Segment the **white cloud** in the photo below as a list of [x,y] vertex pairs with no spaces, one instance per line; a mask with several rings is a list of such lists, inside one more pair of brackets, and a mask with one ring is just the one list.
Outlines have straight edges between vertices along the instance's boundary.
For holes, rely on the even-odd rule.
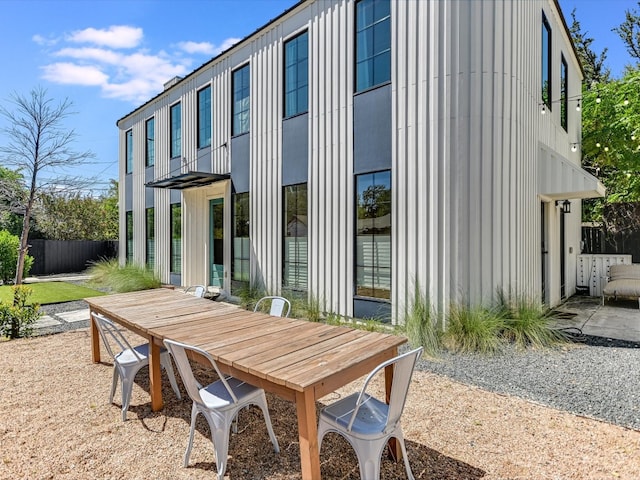
[[218,51],[215,53],[219,53],[222,52],[226,50],[237,43],[242,39],[238,38],[234,38],[232,37],[227,39],[218,47]]
[[179,42],[178,47],[189,54],[200,53],[208,55],[213,55],[215,51],[215,46],[208,42],[199,42],[188,41],[184,42]]
[[143,32],[142,28],[123,25],[111,26],[107,29],[86,28],[86,29],[74,32],[69,37],[69,41],[77,43],[89,43],[114,48],[133,48],[139,45],[143,37]]
[[87,86],[102,86],[107,84],[109,77],[97,67],[88,65],[84,66],[71,63],[55,63],[42,67],[44,73],[42,77],[55,83],[80,85]]
[[68,57],[83,60],[94,60],[102,63],[113,64],[118,64],[123,57],[123,55],[112,50],[101,48],[92,48],[87,47],[83,48],[64,48],[55,52],[55,56],[62,57]]
[[184,76],[190,72],[194,63],[202,61],[202,57],[211,58],[238,42],[237,38],[226,39],[218,46],[208,42],[185,41],[172,45],[170,51],[160,50],[153,52],[148,49],[139,47],[143,37],[143,29],[131,26],[111,26],[105,29],[87,28],[55,40],[49,40],[41,35],[34,35],[33,40],[40,45],[49,46],[60,43],[59,48],[48,53],[56,60],[42,67],[43,79],[60,84],[100,87],[103,97],[113,98],[135,103],[144,102],[162,91],[164,83],[176,76]]
[[32,36],[32,40],[39,45],[46,46],[51,46],[56,44],[58,40],[54,38],[47,38],[41,35],[37,34],[36,34]]

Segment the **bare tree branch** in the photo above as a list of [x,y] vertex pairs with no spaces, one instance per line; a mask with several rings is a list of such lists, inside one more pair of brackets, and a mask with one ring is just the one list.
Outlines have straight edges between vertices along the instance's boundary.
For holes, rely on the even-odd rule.
[[56,103],[42,87],[35,87],[27,96],[16,93],[10,95],[8,102],[14,108],[0,107],[0,113],[7,121],[7,126],[2,129],[7,139],[7,143],[0,145],[0,156],[6,165],[13,166],[23,175],[27,187],[28,195],[23,204],[23,223],[15,284],[22,283],[24,259],[28,249],[27,243],[31,217],[38,191],[57,185],[70,185],[71,176],[63,174],[65,170],[87,163],[94,155],[89,151],[79,152],[73,149],[73,143],[77,137],[74,130],[65,128],[64,121],[75,112],[71,111],[72,103],[68,98]]

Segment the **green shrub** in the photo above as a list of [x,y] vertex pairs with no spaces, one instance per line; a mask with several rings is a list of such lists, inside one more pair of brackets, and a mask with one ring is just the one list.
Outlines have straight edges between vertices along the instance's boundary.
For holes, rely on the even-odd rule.
[[494,353],[500,350],[502,343],[501,333],[504,328],[504,318],[499,310],[480,306],[472,307],[453,305],[449,308],[447,326],[443,336],[443,344],[448,348],[455,351],[464,352]]
[[[0,280],[4,283],[9,283],[14,281],[16,274],[16,269],[18,256],[18,252],[20,245],[20,238],[5,230],[0,230]],[[32,256],[26,255],[25,257],[23,273],[23,277],[28,276],[34,260]]]
[[438,323],[437,315],[432,309],[429,301],[426,295],[422,293],[417,284],[414,289],[414,296],[412,304],[407,309],[403,321],[405,332],[412,347],[423,346],[426,354],[432,356],[437,356],[441,345],[441,332]]
[[503,335],[509,340],[521,347],[548,347],[567,340],[564,333],[551,327],[552,317],[543,304],[523,295],[506,295],[502,292],[498,292],[498,305],[505,320]]
[[12,304],[5,302],[0,302],[0,336],[8,337],[12,339],[21,337],[30,336],[32,332],[32,325],[37,321],[40,316],[40,306],[37,304],[27,304],[27,300],[32,293],[32,289],[23,285],[13,286],[13,300]]
[[240,306],[249,310],[253,310],[255,306],[259,299],[267,295],[267,294],[263,288],[255,284],[249,283],[248,282],[241,285],[238,289],[236,293],[240,300]]
[[106,260],[95,263],[89,270],[92,284],[108,288],[116,292],[121,293],[156,288],[161,287],[161,281],[155,272],[147,267],[130,264],[120,266],[117,260]]

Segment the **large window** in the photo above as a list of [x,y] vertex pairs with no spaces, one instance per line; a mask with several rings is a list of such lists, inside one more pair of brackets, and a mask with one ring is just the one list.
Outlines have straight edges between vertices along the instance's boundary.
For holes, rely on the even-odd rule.
[[154,212],[154,208],[146,208],[145,212],[146,220],[145,228],[146,246],[146,263],[149,268],[153,269],[155,266],[155,229]]
[[290,40],[285,43],[284,58],[284,116],[289,117],[308,111],[308,34],[305,32]]
[[232,275],[232,290],[248,283],[250,279],[250,262],[249,211],[249,193],[243,193],[235,194],[233,200],[234,209],[233,220],[233,252]]
[[125,135],[126,164],[126,174],[132,173],[133,169],[133,134],[132,130],[128,130]]
[[170,108],[170,157],[173,158],[181,156],[181,104],[177,103]]
[[284,187],[284,215],[283,270],[283,286],[295,290],[306,290],[308,283],[307,237],[308,227],[307,198],[307,183]]
[[542,102],[551,109],[552,96],[551,79],[552,68],[551,63],[551,28],[543,12],[542,19],[541,55],[541,70],[542,74],[541,81],[541,88]]
[[125,233],[126,243],[125,250],[126,248],[126,262],[130,265],[133,261],[133,211],[126,211],[126,223],[125,227],[126,231]]
[[170,272],[176,274],[181,274],[181,203],[171,204],[170,209]]
[[232,83],[233,96],[232,107],[232,135],[240,135],[249,131],[250,117],[250,68],[248,64],[233,72]]
[[146,167],[154,166],[155,162],[155,125],[154,118],[151,118],[146,121],[145,128],[146,132],[145,155],[145,163]]
[[561,121],[561,125],[564,129],[566,131],[568,127],[568,76],[567,69],[568,71],[567,63],[563,55],[561,58],[561,83],[560,81],[561,90],[560,94],[561,100],[561,110],[560,115]]
[[391,284],[391,176],[390,170],[356,176],[356,217],[357,221],[356,232],[356,295],[384,299],[390,299]]
[[355,88],[357,92],[391,81],[391,37],[390,0],[359,0],[356,4],[356,48],[355,71]]
[[211,96],[211,87],[209,86],[198,91],[198,135],[197,142],[198,148],[203,148],[211,145],[211,137],[212,129],[211,125],[212,121]]

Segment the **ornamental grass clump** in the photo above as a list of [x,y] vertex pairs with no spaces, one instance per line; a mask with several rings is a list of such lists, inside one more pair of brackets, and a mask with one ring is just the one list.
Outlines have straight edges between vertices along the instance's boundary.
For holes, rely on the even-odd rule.
[[503,341],[501,334],[504,328],[504,318],[498,309],[479,306],[470,307],[462,305],[451,305],[447,317],[447,327],[443,336],[443,343],[446,348],[454,351],[468,353],[474,352],[488,354],[496,353],[501,349]]
[[542,303],[523,295],[506,296],[502,293],[498,293],[499,305],[505,320],[503,335],[508,340],[523,348],[530,347],[538,348],[549,347],[566,341],[567,337],[563,332],[552,327],[553,316]]
[[414,297],[412,302],[406,311],[404,321],[405,332],[412,347],[424,346],[424,354],[432,357],[436,357],[440,351],[441,345],[441,331],[439,328],[438,316],[433,310],[427,296],[416,286],[414,289]]
[[89,270],[91,277],[91,283],[108,288],[114,292],[121,293],[157,288],[161,287],[161,281],[157,274],[151,269],[145,266],[131,264],[119,265],[118,260],[106,260],[95,263]]

